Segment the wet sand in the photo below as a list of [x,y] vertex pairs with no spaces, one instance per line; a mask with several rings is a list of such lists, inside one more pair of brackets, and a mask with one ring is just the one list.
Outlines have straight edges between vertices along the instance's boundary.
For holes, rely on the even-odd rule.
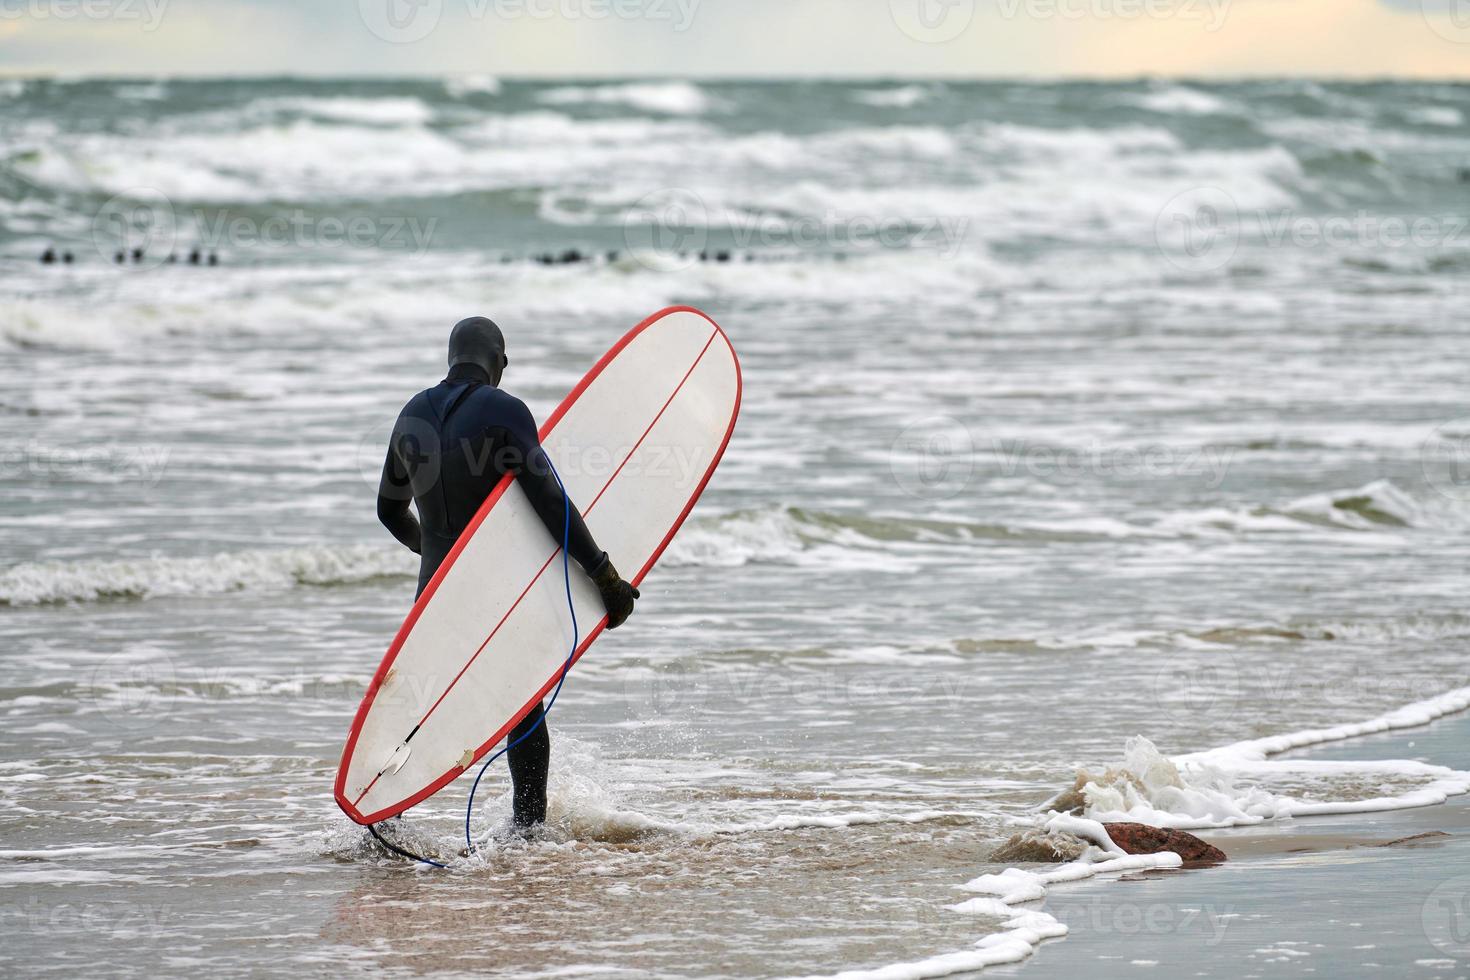
[[[1407,810],[1320,817],[1200,834],[1230,855],[1230,862],[1215,867],[1153,872],[1117,881],[1093,881],[1052,890],[1043,907],[1072,930],[1064,940],[1045,943],[1028,962],[990,973],[1024,973],[1029,977],[1142,975],[1237,978],[1377,976],[1470,977],[1470,796],[1459,796],[1442,805]],[[1465,769],[1470,748],[1470,715],[1461,714],[1422,728],[1350,741],[1295,755],[1318,759],[1413,759]]]

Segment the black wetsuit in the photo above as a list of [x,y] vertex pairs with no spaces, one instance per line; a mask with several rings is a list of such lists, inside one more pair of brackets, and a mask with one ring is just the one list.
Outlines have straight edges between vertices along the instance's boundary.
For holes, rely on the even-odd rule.
[[[380,483],[377,516],[399,541],[421,556],[418,593],[422,592],[492,489],[505,474],[512,472],[555,541],[562,541],[566,511],[562,492],[541,449],[533,416],[522,401],[492,385],[488,374],[478,365],[460,364],[451,368],[444,382],[413,397],[403,409],[395,425]],[[507,754],[514,788],[513,816],[519,826],[544,821],[550,744],[545,724]],[[589,573],[604,559],[573,502],[568,552]],[[511,742],[522,736],[543,716],[540,704],[509,733]],[[412,499],[418,512],[418,521],[408,510]]]

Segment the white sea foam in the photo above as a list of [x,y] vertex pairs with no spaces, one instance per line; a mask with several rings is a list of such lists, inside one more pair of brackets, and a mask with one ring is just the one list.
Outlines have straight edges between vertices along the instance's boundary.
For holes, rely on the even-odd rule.
[[858,102],[877,107],[908,108],[932,98],[933,92],[929,87],[918,85],[906,85],[891,88],[858,90],[851,97]]
[[672,81],[668,82],[647,82],[590,86],[568,86],[546,90],[537,95],[538,100],[548,104],[624,104],[647,111],[678,115],[691,115],[703,113],[712,108],[713,103],[709,96],[697,86],[687,82]]
[[1188,536],[1272,534],[1281,533],[1339,533],[1343,531],[1395,534],[1419,529],[1458,530],[1470,523],[1470,512],[1464,505],[1443,496],[1416,497],[1390,480],[1377,480],[1359,487],[1312,494],[1278,504],[1249,507],[1209,507],[1169,514],[1160,518],[1152,528],[1156,532]]
[[[1083,787],[1088,816],[1104,821],[1130,820],[1157,826],[1190,829],[1243,825],[1296,816],[1388,810],[1431,805],[1470,791],[1470,773],[1408,760],[1335,762],[1270,758],[1292,749],[1426,724],[1437,718],[1470,708],[1470,686],[1360,722],[1244,741],[1203,752],[1167,758],[1146,739],[1138,736],[1127,743],[1123,767]],[[1359,791],[1350,798],[1305,799],[1269,791],[1261,783],[1284,778],[1320,781],[1329,791],[1335,782],[1347,782]],[[1400,784],[1392,795],[1365,795],[1360,791],[1365,784],[1375,792],[1390,783]]]
[[[920,530],[899,522],[884,526],[886,534],[867,533],[859,523],[841,515],[808,512],[793,508],[769,507],[695,519],[683,527],[661,560],[675,566],[737,567],[749,564],[774,564],[813,567],[901,571],[919,562],[918,545],[905,548],[903,539],[917,540]],[[879,524],[875,520],[867,530],[872,533]]]
[[116,97],[134,101],[161,101],[167,98],[169,94],[169,87],[162,82],[153,82],[138,84],[122,84],[115,87],[113,91]]
[[580,796],[573,800],[564,800],[573,808],[566,817],[574,836],[581,839],[619,838],[653,832],[672,834],[698,839],[725,836],[807,829],[827,829],[838,830],[849,827],[892,823],[911,824],[948,819],[965,815],[939,810],[924,810],[902,813],[867,811],[794,813],[777,815],[764,820],[730,823],[671,820],[657,817],[632,809],[606,806]]
[[1183,86],[1169,86],[1146,93],[1133,99],[1135,103],[1151,111],[1168,114],[1201,115],[1212,115],[1232,111],[1232,104],[1222,98],[1200,90]]
[[324,119],[381,125],[405,126],[426,123],[434,117],[433,110],[420,99],[411,97],[363,98],[340,96],[336,97],[292,97],[261,99],[248,105],[244,111],[247,116],[284,112],[297,113]]
[[[964,222],[959,237],[972,244],[1040,235],[1091,240],[1120,234],[1151,234],[1163,195],[1201,186],[1220,187],[1244,210],[1290,207],[1302,173],[1294,157],[1281,146],[1231,151],[1189,149],[1164,127],[1054,128],[995,123],[959,126],[856,127],[804,135],[769,132],[724,134],[694,113],[663,113],[664,118],[582,119],[551,111],[473,117],[451,127],[427,127],[432,110],[419,99],[301,98],[260,99],[241,109],[169,124],[165,133],[83,133],[33,138],[34,155],[18,167],[33,182],[65,189],[121,193],[140,186],[154,188],[175,202],[333,199],[364,194],[445,194],[526,187],[532,174],[543,217],[557,223],[623,225],[629,208],[656,188],[685,187],[702,201],[692,223],[718,226],[759,220],[788,228],[794,220],[844,224],[858,217],[870,222]],[[678,163],[696,152],[709,162],[695,173]],[[570,89],[581,99],[617,90],[604,87]]]
[[1459,109],[1448,106],[1420,106],[1403,109],[1403,116],[1411,122],[1423,125],[1427,125],[1447,127],[1456,127],[1462,125],[1464,121],[1464,115]]
[[217,594],[243,590],[280,589],[303,585],[327,585],[351,583],[382,576],[399,576],[415,574],[414,562],[400,549],[368,546],[316,547],[273,550],[264,549],[185,558],[178,557],[19,563],[0,572],[0,605],[25,605],[106,599]]
[[1422,526],[1433,522],[1426,507],[1389,480],[1378,480],[1356,489],[1311,495],[1293,501],[1283,508],[1287,514],[1298,519],[1358,529],[1377,529],[1386,526]]
[[455,98],[463,98],[469,95],[477,94],[494,95],[500,93],[502,86],[500,80],[494,76],[483,74],[466,74],[447,77],[443,82],[446,93]]

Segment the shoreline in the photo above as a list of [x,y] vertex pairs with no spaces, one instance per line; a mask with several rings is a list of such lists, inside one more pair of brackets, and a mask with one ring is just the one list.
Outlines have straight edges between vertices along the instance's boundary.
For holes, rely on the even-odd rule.
[[[918,960],[834,973],[829,980],[902,980],[1029,971],[1034,976],[1130,976],[1162,966],[1166,975],[1216,978],[1341,975],[1351,971],[1470,978],[1470,873],[1455,871],[1470,866],[1470,772],[1453,768],[1470,742],[1470,688],[1461,687],[1365,721],[1250,740],[1165,760],[1148,743],[1150,769],[1167,762],[1163,798],[1192,810],[1202,800],[1213,815],[1154,810],[1144,776],[1109,771],[1113,784],[1134,783],[1130,809],[1078,817],[1054,811],[1037,822],[1044,832],[1071,835],[1095,845],[1089,856],[1056,864],[1009,866],[951,886],[959,900],[943,904],[956,921],[999,920],[1002,927],[963,949]],[[1233,784],[1233,777],[1265,774],[1276,772],[1355,772],[1373,777],[1412,774],[1431,782],[1390,796],[1385,784],[1363,787],[1370,795],[1359,799],[1310,802]],[[1110,839],[1103,823],[1128,821],[1187,828],[1228,855],[1225,863],[1185,865],[1174,852],[1129,856]]]
[[[1025,961],[988,972],[1051,976],[1086,972],[1107,977],[1156,970],[1168,976],[1223,977],[1329,976],[1371,971],[1414,976],[1470,977],[1470,920],[1470,795],[1461,794],[1442,802],[1409,808],[1302,816],[1248,826],[1200,832],[1199,836],[1225,851],[1230,860],[1219,866],[1157,871],[1050,891],[1040,908],[1070,928],[1065,941],[1044,943]],[[1463,711],[1416,726],[1288,752],[1280,758],[1317,761],[1407,760],[1454,767],[1470,744],[1470,712]]]

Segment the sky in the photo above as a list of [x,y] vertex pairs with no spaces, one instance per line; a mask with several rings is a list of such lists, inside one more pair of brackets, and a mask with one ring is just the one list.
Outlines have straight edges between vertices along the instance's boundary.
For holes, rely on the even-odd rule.
[[1470,0],[0,0],[0,73],[83,75],[401,75],[770,77],[783,76],[1135,77],[1142,75],[1217,77],[1277,76],[1470,78]]

